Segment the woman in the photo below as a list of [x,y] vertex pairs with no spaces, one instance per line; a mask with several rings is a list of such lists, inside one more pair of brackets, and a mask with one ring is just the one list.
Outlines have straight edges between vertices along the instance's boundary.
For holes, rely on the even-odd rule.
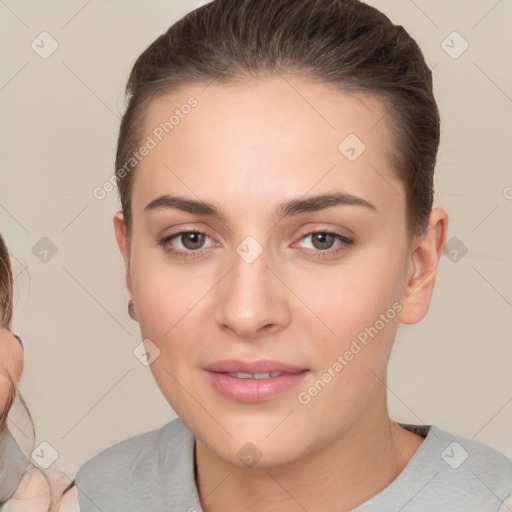
[[23,452],[12,435],[7,424],[9,412],[17,395],[25,409],[33,427],[32,417],[23,399],[17,390],[23,371],[23,355],[24,347],[21,338],[11,332],[13,309],[13,281],[10,260],[7,248],[0,234],[0,512],[42,512],[53,511],[70,512],[78,510],[76,489],[61,496],[64,485],[62,480],[50,482],[48,478]]
[[356,0],[215,0],[183,17],[138,57],[127,84],[128,106],[121,123],[115,167],[123,211],[114,216],[115,235],[125,263],[130,315],[140,324],[149,365],[159,387],[179,418],[164,426],[109,447],[82,467],[76,477],[81,510],[222,511],[240,510],[425,511],[436,510],[494,512],[506,509],[505,498],[512,493],[512,461],[491,448],[446,432],[435,425],[403,425],[389,418],[386,395],[386,369],[399,323],[417,324],[427,313],[447,230],[447,212],[433,206],[433,180],[440,130],[430,71],[416,42],[378,10]]

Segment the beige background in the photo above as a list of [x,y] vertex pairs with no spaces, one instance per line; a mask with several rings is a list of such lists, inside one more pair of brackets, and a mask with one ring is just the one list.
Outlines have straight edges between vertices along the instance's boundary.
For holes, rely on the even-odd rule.
[[[52,468],[72,474],[82,462],[116,441],[159,426],[175,416],[155,385],[149,370],[131,352],[141,342],[137,326],[127,315],[122,261],[115,244],[111,219],[118,206],[115,191],[99,202],[91,192],[112,175],[117,132],[124,103],[123,88],[129,71],[139,53],[172,23],[201,2],[177,0],[126,1],[118,0],[45,1],[6,0],[0,3],[1,62],[0,71],[1,143],[0,228],[15,258],[16,285],[15,326],[26,342],[26,369],[20,387],[36,424],[36,440],[30,438],[28,424],[16,408],[10,426],[19,440],[28,446],[48,442],[59,455]],[[372,3],[405,27],[418,40],[435,75],[436,92],[442,116],[442,142],[439,157],[436,204],[446,208],[450,216],[449,238],[456,237],[469,251],[443,255],[430,312],[421,325],[401,327],[390,365],[389,394],[392,417],[414,423],[434,423],[452,432],[484,442],[512,456],[512,148],[511,140],[512,116],[512,0],[376,0]],[[56,51],[44,60],[30,45],[45,30],[59,43]],[[46,236],[58,250],[44,262],[33,248]],[[464,42],[456,36],[447,39],[451,57],[441,44],[455,30],[470,44],[467,50],[455,59]]]

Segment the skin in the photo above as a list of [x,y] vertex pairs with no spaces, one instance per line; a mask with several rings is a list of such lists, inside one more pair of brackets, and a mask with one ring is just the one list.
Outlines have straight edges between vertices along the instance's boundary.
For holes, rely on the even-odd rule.
[[10,383],[6,375],[6,371],[10,375],[16,385],[20,382],[23,370],[23,366],[24,360],[23,351],[19,343],[10,330],[3,327],[0,330],[0,407],[3,408],[7,399],[10,387]]
[[[381,101],[367,95],[349,95],[298,77],[268,77],[234,84],[192,85],[152,101],[145,124],[146,136],[193,95],[199,103],[140,163],[135,175],[132,200],[133,224],[130,238],[120,212],[114,216],[115,235],[125,263],[127,287],[143,337],[150,340],[161,352],[149,367],[164,396],[196,438],[197,487],[204,511],[349,510],[369,499],[396,478],[424,440],[402,428],[389,418],[386,399],[386,368],[399,322],[409,324],[419,322],[428,310],[438,263],[446,238],[447,214],[440,208],[432,210],[428,231],[414,239],[407,232],[403,184],[395,177],[389,156],[395,148]],[[208,363],[229,358],[251,361],[272,359],[310,370],[300,386],[275,398],[254,404],[232,400],[217,393],[209,384],[202,369]],[[300,403],[296,395],[311,386],[350,346],[359,333],[376,322],[395,302],[402,305],[401,312],[306,405]],[[277,205],[288,200],[342,191],[370,202],[376,209],[354,205],[340,205],[277,220],[272,214]],[[145,206],[159,196],[169,193],[214,204],[226,214],[223,220],[168,208],[145,211]],[[200,256],[181,258],[159,245],[160,238],[189,229],[207,233]],[[366,144],[366,150],[352,163],[338,149],[338,144],[353,132]],[[252,264],[240,257],[235,249],[247,236],[251,235],[264,251]],[[314,244],[311,231],[333,231],[353,239],[354,244],[344,245],[336,238],[328,245]],[[254,467],[246,467],[236,454],[250,441],[262,455]],[[189,238],[177,237],[167,242],[167,247],[190,252],[194,250]],[[314,249],[332,254],[323,258],[314,254]]]
[[29,511],[46,512],[51,503],[50,490],[48,482],[42,472],[36,467],[25,472],[15,492],[7,502],[4,507],[6,512],[25,512]]

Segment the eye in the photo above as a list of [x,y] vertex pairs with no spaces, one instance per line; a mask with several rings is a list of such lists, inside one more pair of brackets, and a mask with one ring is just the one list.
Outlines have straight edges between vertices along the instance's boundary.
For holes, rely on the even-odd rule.
[[[331,257],[336,255],[345,249],[349,246],[354,244],[355,241],[339,233],[330,231],[315,231],[302,236],[301,240],[311,239],[312,248],[306,251],[300,251],[309,254],[321,257]],[[335,245],[337,241],[339,243]]]
[[[169,235],[161,239],[159,243],[166,252],[172,253],[179,257],[195,257],[203,255],[208,247],[215,247],[215,243],[205,232],[194,230],[188,230]],[[313,247],[302,252],[306,254],[321,257],[332,257],[347,248],[347,246],[354,244],[353,240],[339,233],[325,230],[323,231],[315,231],[302,236],[301,240],[306,240],[310,237]],[[207,238],[213,241],[207,248],[204,245]]]
[[206,233],[195,230],[183,231],[162,238],[159,243],[163,247],[165,251],[173,253],[178,256],[186,257],[200,255],[204,253],[204,244],[206,239],[210,238]]

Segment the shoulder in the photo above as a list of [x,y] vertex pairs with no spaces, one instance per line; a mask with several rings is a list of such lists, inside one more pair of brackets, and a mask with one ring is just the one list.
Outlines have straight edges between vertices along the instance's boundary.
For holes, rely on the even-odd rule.
[[[125,471],[129,469],[132,475],[138,467],[142,467],[146,470],[152,466],[156,469],[159,459],[164,456],[179,456],[180,449],[184,449],[191,441],[192,435],[178,418],[157,429],[142,433],[119,442],[105,449],[83,464],[76,476],[77,483],[91,477],[97,479],[98,475],[115,478],[120,474],[126,475]],[[162,449],[165,445],[165,454]]]
[[[157,429],[143,433],[119,442],[102,451],[82,465],[75,477],[75,483],[79,494],[80,508],[83,511],[100,509],[105,511],[114,510],[137,510],[139,501],[149,510],[160,510],[161,488],[174,486],[178,488],[184,474],[189,475],[193,469],[193,455],[194,437],[178,417],[170,422]],[[161,481],[165,476],[166,482]]]
[[437,437],[435,445],[441,448],[445,447],[441,453],[441,458],[446,465],[453,470],[463,469],[478,473],[481,477],[493,477],[506,483],[512,483],[512,459],[495,449],[478,441],[454,434],[445,431],[436,426],[431,426],[431,434]]
[[424,461],[433,474],[432,489],[445,496],[448,504],[453,500],[458,502],[467,501],[468,510],[498,512],[512,493],[512,460],[492,447],[486,445],[471,439],[449,433],[434,425],[431,428],[425,444],[427,449]]

